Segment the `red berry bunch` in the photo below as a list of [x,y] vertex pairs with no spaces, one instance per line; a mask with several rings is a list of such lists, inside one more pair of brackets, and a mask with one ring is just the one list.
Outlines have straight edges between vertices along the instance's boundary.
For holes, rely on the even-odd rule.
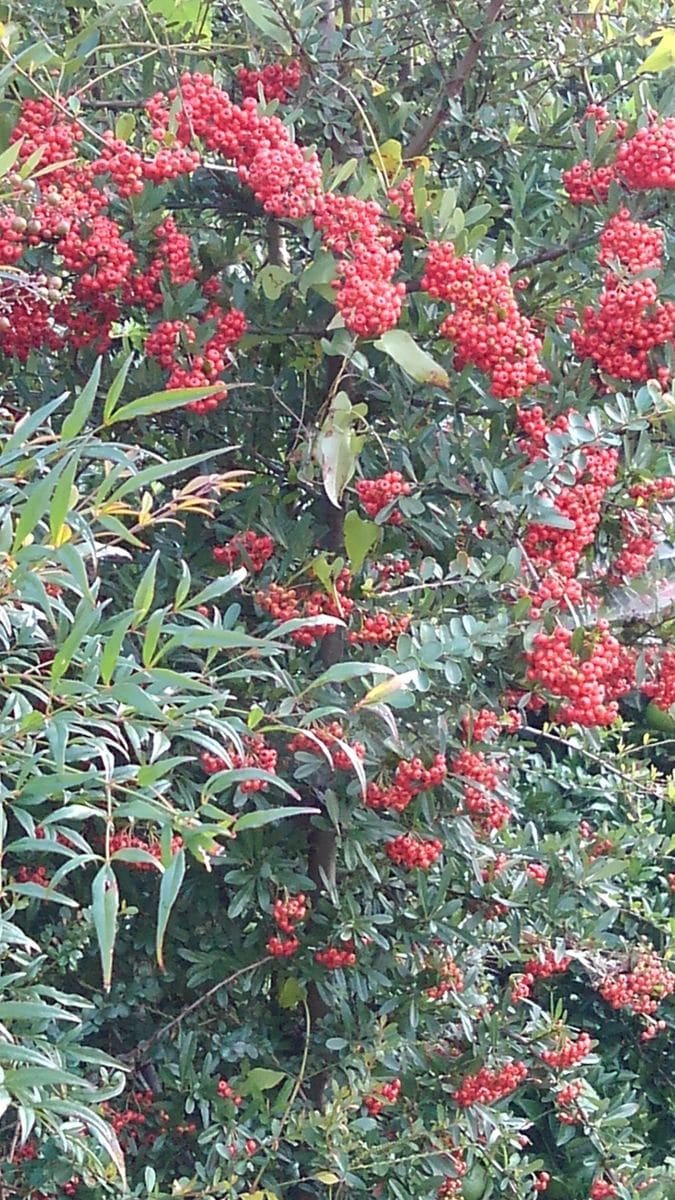
[[333,722],[326,726],[312,726],[311,731],[313,737],[301,732],[295,735],[289,744],[288,749],[290,753],[301,752],[322,756],[322,751],[317,742],[328,748],[333,767],[340,770],[349,771],[354,769],[353,758],[363,759],[365,755],[365,747],[359,742],[349,743],[352,753],[351,757],[339,743],[346,741],[344,730],[340,722]]
[[255,600],[259,607],[276,621],[283,622],[301,616],[300,599],[298,593],[295,589],[287,589],[273,582],[265,591],[260,590],[255,593]]
[[376,202],[362,200],[355,196],[332,193],[325,193],[318,198],[314,209],[313,220],[316,229],[320,232],[323,245],[337,254],[343,255],[354,251],[359,243],[371,246],[386,238],[382,223],[382,210]]
[[213,548],[213,558],[218,564],[233,568],[241,561],[255,572],[261,571],[267,562],[274,554],[275,546],[272,538],[268,535],[258,535],[252,530],[236,533],[226,544]]
[[143,192],[144,184],[143,159],[141,153],[132,149],[124,140],[117,138],[110,130],[103,134],[105,144],[100,156],[91,164],[94,175],[108,174],[114,185],[120,198],[125,199]]
[[575,722],[588,727],[611,725],[618,715],[618,699],[628,693],[635,684],[635,660],[633,654],[621,645],[609,631],[606,622],[600,621],[594,631],[588,631],[581,652],[572,650],[573,631],[560,625],[550,635],[543,631],[535,636],[532,648],[526,655],[528,663],[528,679],[551,695],[556,705],[556,719],[563,723]]
[[675,975],[663,964],[654,951],[640,951],[640,956],[635,966],[625,971],[612,974],[601,985],[599,989],[600,995],[615,1009],[626,1008],[640,1015],[651,1016],[656,1012],[660,1003],[675,992]]
[[396,769],[394,781],[395,785],[409,791],[412,796],[441,785],[447,777],[447,766],[444,754],[438,753],[434,757],[431,767],[425,767],[421,759],[416,757],[411,760],[401,760]]
[[147,356],[154,359],[164,368],[172,368],[181,342],[188,346],[194,343],[196,336],[194,329],[182,320],[166,320],[158,323],[147,337],[145,344],[145,352]]
[[664,234],[662,230],[651,227],[647,224],[633,221],[628,208],[622,208],[607,222],[600,238],[598,261],[601,265],[611,266],[618,261],[630,274],[636,274],[644,270],[661,267],[664,247]]
[[426,995],[432,1000],[442,1000],[452,993],[461,993],[464,989],[464,974],[452,955],[445,955],[438,968],[438,982],[426,989]]
[[358,336],[366,338],[378,337],[398,324],[407,287],[403,282],[393,283],[393,276],[400,263],[399,251],[388,249],[380,243],[358,242],[350,259],[342,262],[338,269],[338,280],[334,283],[336,304],[347,329]]
[[675,648],[667,648],[663,653],[658,661],[656,677],[652,680],[642,684],[642,690],[652,701],[655,705],[667,711],[675,702]]
[[50,882],[50,878],[45,867],[41,865],[36,867],[30,867],[26,865],[22,865],[17,870],[15,876],[15,881],[20,884],[29,883],[33,883],[46,888]]
[[628,495],[640,504],[647,505],[657,502],[665,502],[675,499],[675,477],[662,477],[632,485],[628,490]]
[[456,363],[458,370],[471,363],[490,376],[492,394],[499,398],[518,398],[527,388],[548,379],[547,373],[538,361],[542,343],[534,333],[530,320],[520,313],[510,281],[508,264],[501,263],[495,268],[477,264],[468,256],[458,257],[452,244],[431,243],[424,273],[420,286],[423,291],[452,305],[452,312],[441,325],[440,335],[454,343]]
[[417,231],[419,227],[414,196],[414,182],[411,175],[402,180],[395,186],[388,189],[388,200],[398,209],[399,219],[406,229]]
[[584,1113],[580,1112],[578,1102],[583,1090],[583,1083],[579,1080],[573,1080],[563,1085],[556,1094],[555,1101],[558,1119],[563,1124],[573,1126],[583,1119]]
[[277,899],[273,906],[272,914],[277,927],[284,933],[290,934],[294,933],[296,925],[304,921],[307,915],[307,903],[305,894],[301,893],[295,896],[290,896],[285,900]]
[[49,98],[35,100],[29,99],[22,101],[20,115],[10,135],[10,143],[21,142],[17,161],[23,163],[37,151],[41,151],[40,162],[41,169],[50,166],[59,168],[49,174],[50,183],[56,184],[67,175],[78,144],[82,140],[84,133],[78,122],[69,117],[64,100],[58,102]]
[[266,101],[277,100],[282,103],[289,99],[290,95],[298,89],[302,76],[301,66],[298,60],[293,60],[287,64],[277,63],[269,64],[258,70],[249,69],[243,66],[238,69],[236,77],[243,96],[257,99],[261,88]]
[[671,301],[659,302],[656,284],[650,279],[622,281],[608,274],[596,307],[588,306],[584,309],[581,328],[572,331],[572,342],[579,357],[592,359],[599,369],[616,378],[637,381],[647,380],[655,374],[651,358],[652,353],[672,340],[675,323],[675,303]]
[[589,1033],[581,1032],[575,1041],[564,1037],[558,1049],[554,1050],[542,1050],[541,1059],[551,1068],[566,1069],[582,1061],[591,1052],[592,1042]]
[[534,1175],[533,1184],[534,1189],[537,1193],[542,1192],[547,1190],[550,1183],[551,1177],[549,1173],[544,1171],[542,1171]]
[[656,553],[658,542],[655,536],[656,529],[653,519],[643,512],[624,512],[621,517],[621,530],[624,540],[623,548],[610,565],[608,576],[609,582],[616,582],[642,575]]
[[[409,496],[412,489],[410,483],[404,479],[403,475],[397,471],[392,471],[374,479],[364,479],[357,481],[356,489],[360,503],[369,518],[376,518],[382,510],[402,496]],[[389,524],[399,525],[402,521],[402,514],[394,508],[387,519]]]
[[242,1103],[242,1097],[236,1093],[227,1080],[223,1079],[219,1079],[217,1085],[217,1093],[220,1098],[227,1100],[231,1100],[233,1104],[237,1107]]
[[655,121],[637,131],[635,135],[621,144],[617,153],[616,166],[617,172],[623,183],[632,190],[675,189],[675,117],[668,117],[661,124]]
[[503,828],[512,815],[510,807],[494,794],[501,782],[503,773],[500,766],[486,757],[483,753],[465,749],[456,756],[451,765],[451,772],[463,782],[463,801],[465,809],[479,831],[486,835],[493,831]]
[[385,852],[393,864],[409,870],[418,869],[427,870],[438,860],[443,850],[443,843],[437,839],[420,839],[410,833],[397,836],[385,844]]
[[[204,750],[200,756],[200,762],[206,774],[211,775],[225,770],[248,769],[259,769],[271,774],[276,773],[277,751],[267,745],[263,736],[245,737],[244,742],[246,748],[244,753],[234,752],[222,758]],[[267,781],[260,779],[249,779],[240,783],[241,792],[253,793],[267,790]]]
[[350,941],[345,943],[340,947],[330,946],[316,951],[314,955],[315,962],[329,970],[337,970],[355,966],[357,961],[354,943]]
[[395,1078],[388,1082],[377,1086],[374,1092],[364,1098],[364,1104],[370,1116],[379,1116],[385,1104],[391,1105],[396,1103],[401,1093],[401,1082],[399,1078]]
[[379,590],[383,592],[390,590],[390,584],[392,580],[401,579],[410,571],[411,566],[410,561],[406,558],[397,558],[392,555],[388,555],[384,561],[373,564],[373,569],[376,574]]
[[449,1200],[460,1195],[462,1190],[462,1181],[467,1169],[466,1165],[463,1159],[461,1150],[451,1151],[448,1156],[452,1162],[453,1175],[446,1176],[437,1191],[438,1200]]
[[377,612],[362,617],[360,628],[349,632],[348,637],[348,643],[355,645],[377,645],[386,646],[391,645],[408,629],[411,619],[410,614],[403,614],[396,616],[386,612]]
[[[128,849],[137,849],[142,850],[159,861],[162,853],[160,843],[151,841],[146,837],[135,835],[127,830],[115,832],[110,838],[109,847],[111,855]],[[153,867],[151,863],[140,861],[131,861],[126,864],[130,869],[140,871],[153,871]],[[174,835],[171,840],[171,851],[172,855],[182,848],[184,840],[178,835]]]
[[524,1082],[528,1074],[527,1068],[523,1062],[510,1062],[495,1070],[484,1067],[474,1074],[467,1076],[453,1094],[454,1101],[460,1108],[467,1108],[475,1104],[489,1105],[512,1093]]
[[548,874],[548,868],[544,865],[538,862],[533,862],[526,865],[526,873],[529,877],[531,879],[541,887],[545,884]]
[[590,1200],[610,1200],[618,1195],[617,1188],[611,1183],[602,1178],[597,1178],[593,1183],[590,1190]]
[[479,743],[488,743],[494,740],[493,735],[501,729],[502,723],[498,714],[491,709],[483,708],[476,713],[470,712],[462,717],[461,727],[463,740],[468,743],[474,742]]
[[610,187],[616,176],[616,169],[614,165],[607,165],[594,167],[588,159],[584,159],[570,168],[563,171],[562,176],[563,184],[569,200],[573,205],[596,204],[604,203],[607,199]]
[[610,126],[614,126],[614,136],[616,140],[621,140],[625,135],[627,128],[627,122],[621,119],[612,118],[605,106],[589,102],[584,113],[581,124],[591,121],[595,124],[597,133],[600,135]]
[[293,956],[300,949],[300,941],[294,935],[284,938],[277,935],[271,935],[266,944],[267,951],[274,957],[285,958]]

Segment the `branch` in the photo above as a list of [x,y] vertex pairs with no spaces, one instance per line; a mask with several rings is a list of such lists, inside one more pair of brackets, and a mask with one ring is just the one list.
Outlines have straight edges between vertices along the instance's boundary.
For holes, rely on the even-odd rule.
[[214,985],[181,1011],[173,1018],[147,1039],[137,1045],[134,1049],[127,1053],[119,1056],[121,1061],[135,1063],[159,1040],[174,1030],[190,1015],[213,997],[223,988],[268,962],[273,961],[269,955],[240,969]]
[[[575,250],[587,247],[597,241],[602,232],[602,226],[592,233],[572,237],[568,242],[542,249],[520,259],[515,264],[511,270],[515,271],[522,270],[547,262],[555,261],[569,253]],[[663,209],[662,205],[656,205],[635,217],[636,220],[643,221],[651,220],[660,215]]]
[[476,65],[482,45],[495,24],[503,6],[505,0],[490,0],[482,26],[472,38],[469,46],[460,60],[452,77],[443,88],[435,107],[413,136],[403,156],[408,159],[417,157],[424,152],[446,114],[448,101],[459,96]]

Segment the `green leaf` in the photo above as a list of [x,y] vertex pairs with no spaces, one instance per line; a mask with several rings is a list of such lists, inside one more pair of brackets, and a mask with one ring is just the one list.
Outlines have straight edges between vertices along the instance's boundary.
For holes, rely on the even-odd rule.
[[49,510],[51,498],[61,472],[63,464],[58,464],[46,477],[30,487],[26,493],[26,502],[21,509],[15,528],[13,548],[14,553],[33,532],[36,526]]
[[49,511],[50,536],[52,543],[56,544],[70,508],[75,480],[80,460],[80,453],[76,452],[71,459],[60,478],[54,491]]
[[65,673],[75,653],[83,639],[98,619],[98,612],[84,598],[78,605],[71,631],[57,652],[52,663],[50,674],[53,682],[57,682]]
[[[242,567],[227,575],[213,581],[205,587],[191,599],[190,607],[194,608],[221,597],[240,585],[247,577],[248,573],[246,568]],[[180,606],[176,602],[176,607]]]
[[259,810],[245,814],[237,820],[234,828],[236,832],[241,832],[262,827],[280,820],[303,815],[318,814],[320,810],[315,808],[299,806],[297,807],[283,807],[264,810]]
[[212,385],[203,387],[168,390],[149,394],[127,404],[112,412],[104,422],[105,427],[122,422],[133,420],[139,417],[163,413],[179,407],[183,407],[189,402],[203,399],[209,397],[222,390],[222,385]]
[[96,396],[100,380],[102,361],[100,356],[96,361],[88,381],[76,399],[71,411],[64,420],[61,430],[61,436],[66,442],[80,433],[91,413]]
[[438,365],[431,356],[420,348],[406,331],[396,329],[388,331],[374,344],[376,348],[389,356],[410,376],[418,382],[445,389],[449,388],[449,377],[445,369]]
[[277,1087],[286,1077],[286,1073],[284,1072],[262,1068],[255,1068],[248,1073],[245,1080],[239,1086],[239,1090],[243,1095],[259,1093]]
[[162,876],[157,917],[156,940],[156,954],[157,962],[161,970],[164,970],[163,947],[166,930],[170,914],[180,891],[185,873],[185,852],[181,849],[173,857],[169,865]]
[[289,977],[284,981],[279,990],[278,997],[279,1006],[285,1009],[292,1009],[298,1006],[306,996],[306,990],[303,984],[298,980],[293,977]]
[[17,159],[24,138],[22,138],[12,144],[0,154],[0,179],[11,171]]
[[114,411],[124,387],[128,373],[134,356],[131,352],[127,357],[117,372],[107,392],[103,412],[103,420],[104,424],[108,423],[109,418]]
[[241,8],[254,25],[273,41],[282,47],[286,54],[290,54],[292,50],[292,42],[290,36],[280,21],[272,6],[265,0],[241,0]]
[[136,119],[133,112],[123,112],[118,117],[115,123],[115,137],[120,140],[128,142],[133,135],[136,128]]
[[122,644],[134,618],[132,613],[127,613],[118,618],[112,631],[107,635],[100,663],[100,672],[104,685],[109,686],[119,660]]
[[352,176],[358,164],[357,158],[351,158],[340,165],[334,176],[331,180],[330,185],[327,190],[331,192],[338,188]]
[[659,43],[638,68],[638,73],[660,73],[675,66],[675,27],[670,27],[659,31],[663,35]]
[[92,884],[92,916],[97,938],[102,968],[104,992],[109,992],[111,984],[113,956],[116,937],[119,905],[119,894],[116,878],[110,866],[106,863],[96,875]]
[[287,268],[272,264],[266,264],[259,272],[256,278],[257,286],[261,288],[267,299],[274,302],[280,297],[285,287],[294,279],[292,274]]
[[154,597],[159,551],[156,550],[136,589],[133,600],[134,618],[135,623],[139,623],[149,610]]
[[363,518],[354,510],[350,510],[345,517],[344,526],[344,539],[347,556],[354,574],[359,572],[366,558],[370,552],[380,540],[381,532],[380,527],[374,522]]

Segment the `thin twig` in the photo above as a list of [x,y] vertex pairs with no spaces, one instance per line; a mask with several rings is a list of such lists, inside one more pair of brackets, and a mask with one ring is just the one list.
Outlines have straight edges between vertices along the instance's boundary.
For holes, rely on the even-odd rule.
[[132,1050],[125,1054],[119,1056],[121,1061],[130,1062],[136,1062],[159,1040],[165,1037],[175,1029],[189,1016],[206,1003],[222,989],[234,982],[241,977],[272,961],[272,956],[268,955],[263,958],[233,973],[210,988],[147,1039],[139,1044]]

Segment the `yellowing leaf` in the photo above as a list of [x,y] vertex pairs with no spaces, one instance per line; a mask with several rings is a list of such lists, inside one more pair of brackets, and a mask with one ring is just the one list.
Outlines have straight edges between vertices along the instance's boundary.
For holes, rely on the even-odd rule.
[[431,160],[423,155],[414,157],[405,161],[408,162],[416,168],[421,168],[427,173],[431,167]]
[[64,545],[72,539],[73,533],[71,528],[68,524],[64,522],[59,529],[53,540],[53,544],[57,549]]
[[660,42],[644,61],[638,69],[639,73],[659,73],[675,66],[675,26],[663,30]]
[[371,90],[373,95],[376,96],[383,94],[386,90],[386,88],[376,80],[371,80]]
[[340,1178],[335,1173],[327,1171],[322,1171],[317,1173],[313,1177],[314,1179],[328,1186],[332,1186],[340,1182]]
[[403,690],[409,688],[417,676],[417,672],[413,670],[396,675],[373,687],[366,694],[353,708],[357,709],[371,705],[378,704]]
[[401,167],[402,159],[402,144],[394,139],[389,139],[381,145],[378,150],[370,156],[370,160],[376,168],[384,168],[389,177],[393,178]]
[[396,329],[386,332],[375,344],[375,348],[387,354],[409,375],[418,382],[444,388],[449,388],[449,377],[446,371],[426,352],[421,349],[407,332]]

